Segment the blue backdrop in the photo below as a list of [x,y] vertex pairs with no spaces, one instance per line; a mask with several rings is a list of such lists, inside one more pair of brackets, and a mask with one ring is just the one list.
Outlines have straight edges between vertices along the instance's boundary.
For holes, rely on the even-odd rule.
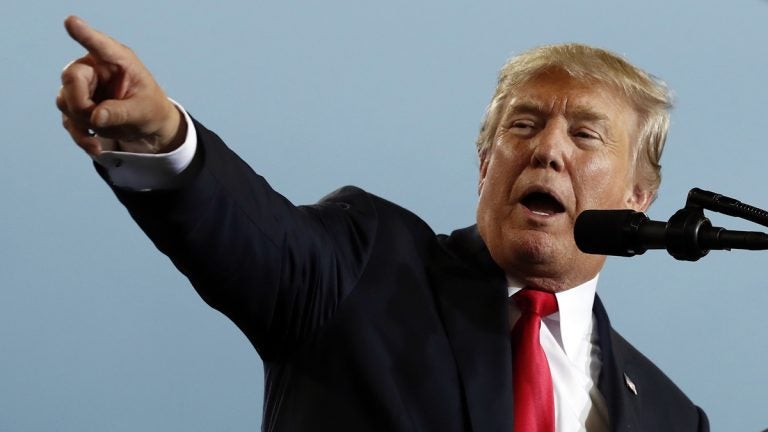
[[[648,214],[664,220],[683,205],[687,189],[697,186],[730,195],[763,208],[768,207],[765,134],[768,92],[765,82],[768,2],[755,0],[728,3],[709,1],[474,2],[414,1],[364,2],[288,2],[239,1],[205,2],[139,0],[130,2],[32,0],[4,5],[0,39],[3,147],[0,177],[0,431],[257,430],[262,412],[262,366],[255,352],[231,322],[203,304],[186,281],[140,232],[91,168],[89,159],[69,141],[54,105],[61,67],[83,51],[65,35],[61,21],[73,12],[135,49],[170,95],[221,136],[288,198],[298,203],[312,202],[343,184],[356,184],[410,208],[442,233],[473,223],[478,165],[473,144],[481,116],[493,90],[498,69],[507,57],[535,45],[573,40],[612,49],[666,80],[677,95],[659,199]],[[630,259],[610,259],[598,287],[616,327],[667,372],[709,414],[714,431],[759,430],[767,427],[768,376],[764,310],[768,302],[765,252],[716,252],[696,263],[677,262],[661,251]],[[731,228],[760,229],[714,215],[714,222]]]

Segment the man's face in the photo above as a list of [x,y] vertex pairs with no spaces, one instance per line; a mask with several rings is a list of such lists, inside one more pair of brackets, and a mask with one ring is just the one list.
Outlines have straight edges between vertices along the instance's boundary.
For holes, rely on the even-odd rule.
[[559,71],[542,74],[517,89],[509,101],[490,148],[481,163],[480,182],[480,196],[477,213],[478,228],[494,260],[510,275],[526,284],[553,291],[560,291],[577,285],[594,277],[603,265],[605,257],[585,254],[578,250],[573,239],[573,228],[577,216],[585,209],[611,209],[630,208],[641,212],[650,204],[651,193],[636,187],[633,177],[631,148],[637,137],[638,121],[637,114],[616,90],[605,85],[578,81]]

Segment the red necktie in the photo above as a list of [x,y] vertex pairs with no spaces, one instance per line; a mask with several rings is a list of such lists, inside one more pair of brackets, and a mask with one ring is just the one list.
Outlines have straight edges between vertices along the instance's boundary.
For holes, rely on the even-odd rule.
[[541,318],[549,315],[557,311],[557,303],[555,294],[531,289],[524,289],[512,296],[522,314],[511,333],[513,354],[514,409],[514,432],[555,432],[553,384],[548,362],[540,341]]

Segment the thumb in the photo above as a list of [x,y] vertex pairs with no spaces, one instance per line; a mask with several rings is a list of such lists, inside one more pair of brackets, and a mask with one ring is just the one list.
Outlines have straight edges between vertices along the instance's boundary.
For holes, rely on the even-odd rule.
[[131,125],[136,121],[139,113],[136,111],[141,109],[140,105],[135,103],[133,99],[124,99],[120,100],[114,99],[108,99],[98,104],[91,113],[91,124],[97,128],[107,128]]

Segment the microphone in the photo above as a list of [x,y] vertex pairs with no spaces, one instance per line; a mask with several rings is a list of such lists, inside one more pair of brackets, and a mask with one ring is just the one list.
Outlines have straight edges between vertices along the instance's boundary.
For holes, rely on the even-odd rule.
[[700,210],[695,214],[689,209],[678,211],[668,222],[652,221],[644,213],[631,210],[586,210],[577,217],[574,228],[574,237],[577,245],[581,251],[592,254],[624,256],[629,257],[642,254],[649,249],[667,249],[669,253],[677,259],[694,261],[704,256],[711,250],[725,250],[738,249],[759,250],[768,249],[768,234],[758,232],[726,230],[720,227],[713,227]]

